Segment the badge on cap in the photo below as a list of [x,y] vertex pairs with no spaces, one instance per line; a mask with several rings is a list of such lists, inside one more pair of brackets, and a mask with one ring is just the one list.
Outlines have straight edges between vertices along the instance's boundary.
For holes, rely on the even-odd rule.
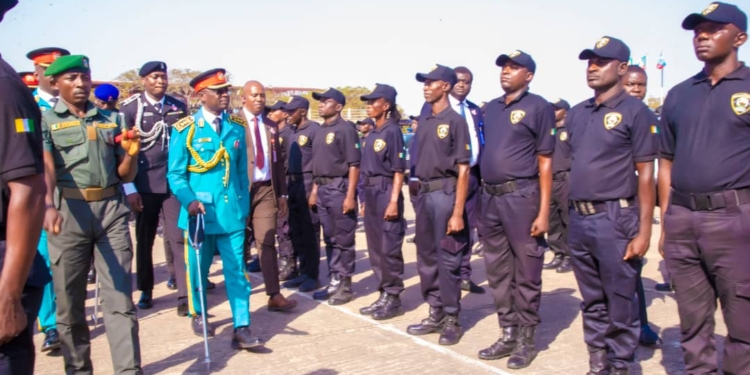
[[516,124],[520,122],[525,116],[526,115],[525,111],[521,110],[515,110],[510,113],[510,120],[512,124]]
[[736,115],[740,116],[750,111],[750,93],[737,93],[731,96],[731,105],[732,109]]
[[610,39],[606,37],[603,37],[596,42],[595,47],[595,48],[600,49],[607,45],[609,43]]
[[301,146],[305,146],[308,140],[308,137],[304,135],[300,135],[298,138],[298,145]]
[[220,72],[217,73],[217,78],[222,81],[225,80],[225,76],[224,73]]
[[507,56],[510,58],[514,58],[520,55],[520,51],[517,50],[512,52]]
[[166,64],[162,63],[161,62],[160,67],[161,70],[165,70],[165,65]]
[[335,138],[335,133],[333,132],[331,132],[326,135],[326,144],[332,144]]
[[555,104],[559,103],[561,100],[561,98],[557,98],[552,102]]
[[445,124],[441,125],[440,124],[437,128],[437,134],[440,139],[443,139],[448,136],[449,132],[449,125]]
[[86,68],[88,69],[89,67],[88,59],[86,58],[82,58],[82,65]]
[[702,12],[703,15],[707,15],[712,12],[716,9],[718,8],[719,4],[715,3],[712,3],[708,5]]
[[431,72],[435,70],[438,69],[438,65],[433,65],[434,66],[430,69],[430,73]]
[[622,116],[620,113],[616,112],[611,112],[613,113],[609,113],[604,116],[604,125],[607,130],[610,130],[614,128],[618,125],[619,125],[622,120]]
[[568,137],[568,133],[565,131],[561,131],[559,135],[559,140],[563,142],[567,141]]
[[386,142],[381,139],[377,139],[375,142],[374,141],[373,148],[375,152],[379,152],[383,150],[385,148],[386,144]]

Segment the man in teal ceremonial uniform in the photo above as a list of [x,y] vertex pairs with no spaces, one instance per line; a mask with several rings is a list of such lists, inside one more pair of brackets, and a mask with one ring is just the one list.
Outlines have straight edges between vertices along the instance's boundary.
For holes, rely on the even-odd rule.
[[[198,290],[198,285],[206,286],[208,282],[207,275],[214,254],[217,249],[223,261],[223,270],[228,298],[232,310],[234,331],[232,347],[236,349],[252,348],[263,344],[259,338],[253,336],[250,330],[249,300],[251,287],[244,268],[244,233],[250,203],[245,133],[246,122],[238,117],[226,113],[229,103],[229,88],[224,69],[213,69],[196,76],[189,84],[200,97],[202,106],[194,115],[183,118],[173,125],[169,154],[168,183],[181,204],[178,227],[185,231],[187,237],[189,223],[194,223],[196,215],[203,214],[205,226],[203,242],[198,260],[190,239],[185,238],[189,312],[192,319],[192,329],[196,335],[203,336],[203,323],[200,298],[205,299],[205,287]],[[207,322],[206,331],[208,336],[213,336],[213,330]]]
[[[38,85],[32,93],[41,111],[46,111],[52,109],[58,100],[58,91],[51,82],[52,77],[44,75],[46,68],[60,56],[66,56],[70,54],[67,50],[55,47],[36,49],[28,53],[27,57],[34,62],[34,76]],[[59,334],[56,322],[56,298],[52,280],[44,288],[44,292],[38,316],[38,329],[46,335],[41,348],[41,352],[54,351],[60,348]],[[50,261],[47,242],[47,233],[43,229],[37,249],[46,262],[50,268]]]

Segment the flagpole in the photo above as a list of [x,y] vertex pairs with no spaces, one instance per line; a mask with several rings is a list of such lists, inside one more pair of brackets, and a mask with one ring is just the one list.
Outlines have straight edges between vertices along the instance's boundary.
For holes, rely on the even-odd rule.
[[664,68],[660,69],[661,73],[661,77],[660,94],[660,105],[663,105],[664,99],[664,94],[663,96],[664,88]]

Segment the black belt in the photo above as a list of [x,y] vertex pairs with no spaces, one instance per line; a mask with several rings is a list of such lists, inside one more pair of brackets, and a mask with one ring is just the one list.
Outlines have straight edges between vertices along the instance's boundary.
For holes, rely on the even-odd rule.
[[567,179],[569,175],[569,171],[562,171],[553,174],[553,180],[565,180]]
[[518,179],[516,180],[512,180],[504,183],[498,184],[489,184],[483,181],[483,187],[486,192],[491,195],[500,196],[514,192],[518,190],[532,185],[538,183],[538,179]]
[[304,175],[306,174],[289,174],[288,177],[289,181],[299,182],[303,182],[304,180]]
[[420,181],[420,185],[419,189],[421,193],[427,193],[435,191],[444,189],[446,182],[453,185],[454,189],[456,185],[456,178],[452,177],[448,177],[450,178],[445,178],[428,181]]
[[623,208],[634,206],[635,202],[635,199],[631,197],[632,198],[614,200],[608,201],[570,201],[570,205],[578,214],[586,216],[608,211],[607,210],[607,202],[615,201],[619,202],[620,207]]
[[384,176],[380,175],[378,176],[362,176],[364,186],[380,186],[384,181],[389,182],[393,181],[393,176]]
[[690,209],[692,211],[710,211],[718,209],[750,203],[750,188],[743,188],[735,190],[727,190],[718,192],[701,194],[695,194],[685,193],[674,190],[671,191],[670,203]]
[[342,178],[346,178],[346,176],[341,176],[343,177],[315,177],[313,181],[319,186],[321,186],[333,183],[336,180]]

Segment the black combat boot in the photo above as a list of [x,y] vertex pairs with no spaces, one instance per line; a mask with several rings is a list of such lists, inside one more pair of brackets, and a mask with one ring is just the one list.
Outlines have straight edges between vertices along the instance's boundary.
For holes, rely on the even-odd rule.
[[330,281],[327,287],[320,291],[313,293],[313,298],[316,300],[327,300],[337,291],[341,284],[340,276],[337,274],[332,274]]
[[537,351],[534,344],[535,328],[534,326],[523,326],[520,330],[518,343],[516,347],[513,351],[508,361],[507,366],[512,369],[520,369],[528,367],[537,356]]
[[457,315],[447,315],[439,339],[439,344],[445,346],[454,345],[458,343],[463,335],[463,330],[459,322]]
[[370,305],[362,308],[359,311],[361,315],[371,315],[381,307],[384,305],[388,295],[385,292],[381,291],[378,299]]
[[349,302],[353,299],[353,294],[351,291],[351,277],[342,277],[339,287],[330,297],[328,301],[329,305],[341,305],[345,304]]
[[429,317],[421,321],[421,323],[415,325],[411,325],[407,327],[407,332],[412,335],[424,335],[432,333],[438,332],[442,329],[445,324],[446,316],[441,308],[430,307],[429,312]]
[[517,344],[518,336],[518,327],[514,326],[502,327],[502,337],[489,347],[480,351],[478,357],[484,360],[497,360],[511,355]]
[[375,320],[385,320],[393,318],[404,314],[404,312],[400,299],[399,295],[394,295],[386,294],[386,298],[384,304],[377,310],[372,313],[372,318]]
[[610,375],[610,368],[607,357],[607,350],[603,348],[597,348],[588,346],[589,356],[589,364],[590,368],[586,375]]

